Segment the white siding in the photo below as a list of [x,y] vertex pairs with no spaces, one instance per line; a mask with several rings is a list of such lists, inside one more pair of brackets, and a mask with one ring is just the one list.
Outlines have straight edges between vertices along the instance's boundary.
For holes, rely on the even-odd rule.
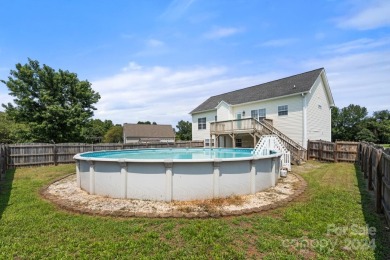
[[[307,145],[307,139],[314,140],[323,139],[321,140],[331,141],[331,103],[334,99],[329,100],[326,90],[324,79],[326,77],[323,71],[315,82],[310,92],[305,96],[298,94],[287,97],[282,97],[269,100],[253,102],[239,105],[231,105],[221,102],[218,107],[218,110],[196,114],[192,115],[192,136],[193,140],[202,140],[210,138],[210,122],[215,121],[215,116],[218,115],[217,120],[220,121],[236,119],[238,113],[242,115],[242,118],[251,118],[251,110],[266,109],[266,118],[273,120],[273,125],[280,131],[304,147]],[[198,130],[198,118],[206,116],[207,125],[205,130]],[[288,105],[288,115],[278,116],[278,106]],[[304,121],[304,108],[306,105],[306,125]],[[227,146],[231,143],[231,138],[226,138]],[[304,126],[306,126],[306,137],[304,133]],[[224,144],[221,139],[219,144]],[[245,111],[245,116],[243,116],[243,111]]]
[[231,113],[231,108],[227,103],[223,102],[221,102],[217,108],[217,120],[220,121],[230,120],[233,119]]
[[[273,119],[273,124],[278,130],[282,132],[288,136],[296,142],[302,145],[303,131],[303,114],[302,110],[303,104],[303,99],[301,95],[297,95],[293,96],[281,98],[272,100],[255,102],[253,103],[236,106],[234,108],[234,114],[241,113],[245,110],[245,118],[251,118],[251,110],[260,109],[266,108],[266,119]],[[278,106],[282,105],[288,105],[288,115],[282,116],[278,116]]]
[[316,80],[313,86],[310,94],[308,94],[307,101],[308,106],[307,109],[307,138],[310,140],[320,140],[331,141],[331,110],[330,105],[321,76]]
[[[214,122],[215,121],[215,117],[218,113],[215,111],[209,111],[211,112],[206,112],[194,114],[192,116],[192,140],[200,140],[209,139],[210,137],[210,122]],[[206,129],[203,129],[199,130],[198,127],[198,118],[204,118],[202,117],[206,117]]]

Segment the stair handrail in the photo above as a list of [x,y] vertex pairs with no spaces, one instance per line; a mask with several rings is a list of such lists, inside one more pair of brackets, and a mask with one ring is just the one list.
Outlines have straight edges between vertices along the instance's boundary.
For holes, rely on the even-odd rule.
[[306,149],[283,133],[272,125],[267,122],[264,120],[258,121],[260,120],[254,119],[257,123],[266,128],[273,133],[277,135],[281,138],[286,142],[293,146],[298,150],[306,150]]

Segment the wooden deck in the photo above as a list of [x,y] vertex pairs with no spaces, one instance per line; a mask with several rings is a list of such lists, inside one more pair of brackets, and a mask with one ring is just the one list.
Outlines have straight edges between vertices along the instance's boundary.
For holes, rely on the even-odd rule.
[[281,139],[285,146],[291,153],[295,160],[306,160],[306,150],[301,145],[294,141],[272,125],[272,123],[267,120],[263,120],[259,121],[250,117],[245,119],[239,119],[222,121],[218,121],[210,123],[210,136],[215,135],[216,139],[215,147],[219,147],[218,141],[218,137],[223,135],[228,136],[232,139],[233,149],[235,146],[235,137],[238,135],[246,134],[250,135],[253,139],[253,147],[255,147],[258,140],[262,135],[267,135],[272,134],[276,135]]

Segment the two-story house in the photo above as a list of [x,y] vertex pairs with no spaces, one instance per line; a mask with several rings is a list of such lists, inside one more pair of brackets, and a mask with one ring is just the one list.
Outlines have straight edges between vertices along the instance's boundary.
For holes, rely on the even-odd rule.
[[253,147],[262,133],[271,133],[287,137],[294,143],[306,148],[308,140],[322,140],[331,141],[331,108],[335,105],[324,68],[314,70],[254,86],[233,91],[210,97],[190,112],[192,116],[192,140],[205,140],[205,146],[222,147]]

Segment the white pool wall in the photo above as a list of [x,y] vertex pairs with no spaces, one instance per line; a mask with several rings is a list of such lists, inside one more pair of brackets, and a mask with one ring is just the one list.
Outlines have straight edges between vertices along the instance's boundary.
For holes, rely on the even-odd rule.
[[275,186],[280,176],[281,163],[280,162],[281,154],[274,154],[269,156],[226,159],[158,160],[110,159],[75,156],[76,162],[77,182],[79,187],[89,193],[116,198],[168,201],[176,200],[180,201],[191,200],[197,200],[228,197],[234,195],[241,195],[252,194]]

